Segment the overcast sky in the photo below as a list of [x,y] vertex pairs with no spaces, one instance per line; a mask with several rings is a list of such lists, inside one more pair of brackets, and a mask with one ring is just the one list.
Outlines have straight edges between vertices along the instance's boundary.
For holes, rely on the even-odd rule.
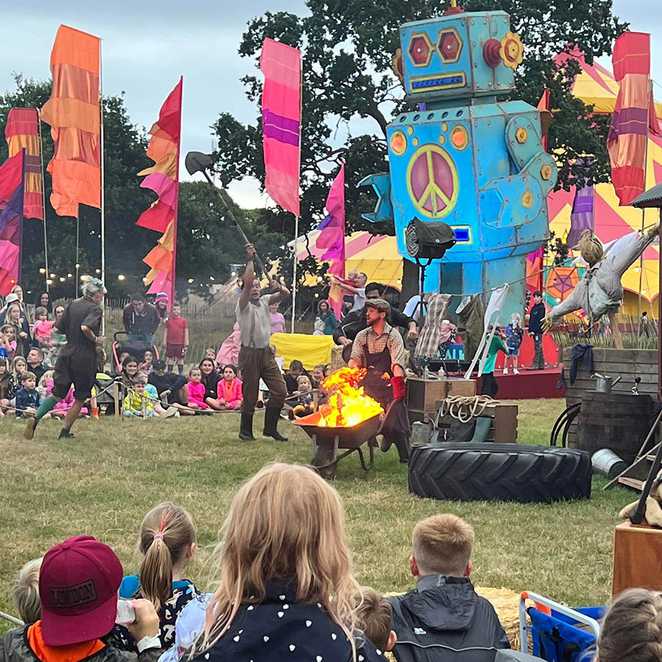
[[[39,79],[49,77],[49,54],[58,25],[64,23],[103,37],[103,85],[105,94],[126,93],[126,102],[131,119],[138,124],[149,127],[157,117],[159,107],[180,76],[184,75],[184,123],[182,153],[195,149],[207,151],[211,148],[210,127],[220,111],[230,112],[242,122],[252,122],[258,110],[246,99],[239,78],[253,70],[253,61],[239,56],[237,52],[243,30],[250,19],[267,11],[305,12],[304,0],[158,0],[117,0],[102,3],[97,0],[24,0],[20,2],[0,0],[1,15],[0,28],[0,90],[12,89],[12,71]],[[662,99],[662,0],[614,0],[615,13],[631,23],[631,29],[651,32],[653,48],[653,75],[660,84],[655,95]],[[231,193],[242,207],[264,205],[266,201],[255,181],[232,185]],[[610,66],[608,57],[602,64]]]

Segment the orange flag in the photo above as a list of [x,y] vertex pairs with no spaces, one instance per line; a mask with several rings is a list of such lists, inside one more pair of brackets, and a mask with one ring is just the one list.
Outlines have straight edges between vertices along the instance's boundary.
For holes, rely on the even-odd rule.
[[100,170],[101,156],[100,133],[100,38],[67,26],[60,25],[51,54],[51,69],[53,80],[51,99],[42,107],[41,118],[50,125],[55,148],[54,155],[47,168],[52,176],[51,204],[58,215],[78,217],[79,203],[100,208]]

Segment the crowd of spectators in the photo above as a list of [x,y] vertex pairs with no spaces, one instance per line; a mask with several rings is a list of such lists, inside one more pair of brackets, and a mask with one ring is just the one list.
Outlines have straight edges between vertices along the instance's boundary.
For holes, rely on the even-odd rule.
[[[0,638],[0,659],[4,662],[120,661],[139,658],[145,661],[177,662],[182,659],[243,662],[262,660],[375,662],[392,654],[398,662],[491,662],[497,659],[527,659],[510,650],[510,643],[493,606],[476,592],[471,580],[474,530],[468,523],[453,514],[434,515],[418,522],[413,530],[409,568],[414,586],[406,594],[384,596],[357,582],[346,532],[344,507],[336,490],[311,469],[300,465],[272,464],[264,467],[238,489],[228,509],[215,557],[214,592],[207,592],[188,578],[191,563],[197,552],[197,532],[190,514],[172,502],[161,503],[146,514],[137,534],[141,561],[135,574],[126,573],[112,547],[88,535],[75,535],[49,548],[41,558],[28,561],[19,572],[13,589],[16,608],[25,625]],[[636,588],[617,598],[606,614],[595,660],[645,662],[662,659],[662,598],[656,593]]]

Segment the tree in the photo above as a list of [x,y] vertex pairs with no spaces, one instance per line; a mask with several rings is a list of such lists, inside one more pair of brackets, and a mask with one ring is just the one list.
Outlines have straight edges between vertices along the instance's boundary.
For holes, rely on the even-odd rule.
[[[403,98],[403,91],[391,69],[391,58],[400,45],[398,29],[402,23],[437,16],[444,8],[438,0],[384,0],[375,12],[375,5],[361,0],[307,0],[309,15],[302,17],[286,12],[268,13],[249,22],[238,51],[243,57],[258,57],[265,36],[303,49],[302,198],[301,230],[307,231],[321,219],[325,199],[339,156],[347,161],[347,221],[349,230],[360,229],[392,233],[394,229],[366,223],[359,214],[375,205],[369,193],[355,185],[365,175],[387,170],[385,128],[393,114],[413,108]],[[591,109],[570,95],[570,86],[578,65],[573,61],[558,68],[552,57],[568,47],[569,37],[589,60],[611,52],[611,43],[627,26],[612,15],[612,0],[468,0],[464,9],[474,11],[502,9],[511,14],[512,30],[520,35],[525,45],[525,61],[518,71],[514,96],[535,105],[545,88],[550,88],[555,117],[550,133],[550,145],[560,164],[559,186],[567,188],[579,180],[606,181],[609,171],[605,146],[607,121],[592,116]],[[242,125],[230,115],[222,112],[213,128],[218,140],[217,164],[223,183],[253,175],[264,182],[260,124]],[[264,223],[281,231],[291,223],[291,215],[276,207],[261,212]],[[258,102],[262,84],[255,75],[243,78],[249,100]],[[578,156],[593,155],[590,168]]]

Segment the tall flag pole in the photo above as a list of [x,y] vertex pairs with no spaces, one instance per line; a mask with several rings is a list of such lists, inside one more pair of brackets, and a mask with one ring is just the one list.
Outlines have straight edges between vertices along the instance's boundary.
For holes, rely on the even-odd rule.
[[[318,228],[320,232],[316,241],[316,248],[325,250],[319,259],[329,263],[328,273],[339,279],[345,279],[345,194],[344,190],[345,182],[344,163],[334,180],[327,196],[326,207],[328,214],[320,224]],[[342,311],[343,291],[336,282],[332,282],[329,292],[329,304],[339,320]]]
[[44,257],[46,292],[49,287],[47,227],[46,229],[44,184],[43,169],[43,156],[41,139],[39,113],[36,108],[11,108],[8,114],[5,134],[9,157],[14,156],[24,149],[25,153],[25,185],[23,211],[23,219],[34,219],[43,221]]
[[21,247],[25,182],[25,148],[18,153],[7,159],[0,167],[0,296],[6,296],[20,279],[22,251]]
[[[99,184],[100,192],[100,231],[101,253],[101,280],[104,286],[106,285],[106,277],[105,266],[106,262],[105,255],[105,195],[104,188],[105,182],[104,151],[104,116],[103,93],[103,79],[102,54],[102,40],[98,39],[99,75],[99,106],[100,140]],[[102,325],[101,334],[105,335],[105,307],[102,307]],[[76,282],[78,286],[80,282],[77,274]],[[79,269],[79,261],[77,255],[77,269]]]
[[262,114],[263,146],[265,169],[265,189],[272,199],[284,209],[294,214],[295,220],[292,302],[292,331],[294,331],[296,306],[298,225],[300,214],[300,198],[299,193],[302,102],[302,67],[300,50],[266,37],[263,43],[260,61],[260,68],[265,78],[262,95]]
[[612,59],[615,79],[619,84],[619,89],[608,138],[608,148],[611,164],[612,181],[621,206],[629,205],[635,197],[644,191],[646,184],[646,151],[649,129],[654,133],[659,133],[658,121],[652,108],[653,100],[651,93],[650,70],[650,34],[635,32],[625,32],[616,39]]
[[156,245],[142,260],[151,268],[143,281],[149,286],[148,293],[167,292],[171,306],[174,301],[176,292],[176,254],[179,192],[179,165],[181,132],[183,76],[179,81],[161,107],[158,120],[150,130],[151,137],[147,149],[147,155],[154,161],[154,165],[141,171],[138,176],[146,176],[140,187],[154,191],[159,198],[137,219],[136,225],[163,233]]

